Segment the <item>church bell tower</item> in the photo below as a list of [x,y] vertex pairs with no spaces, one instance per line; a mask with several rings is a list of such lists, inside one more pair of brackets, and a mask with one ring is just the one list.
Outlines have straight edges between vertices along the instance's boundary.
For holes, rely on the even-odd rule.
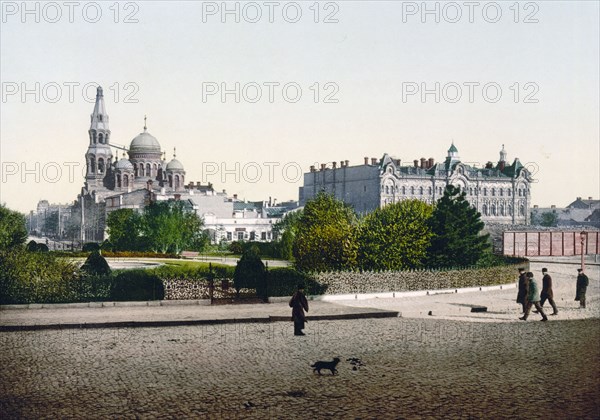
[[110,179],[110,174],[113,156],[110,145],[110,139],[109,118],[106,113],[103,94],[103,88],[98,86],[94,109],[91,115],[91,125],[88,131],[89,135],[89,145],[86,154],[86,183],[90,191],[97,188],[110,187],[106,184]]

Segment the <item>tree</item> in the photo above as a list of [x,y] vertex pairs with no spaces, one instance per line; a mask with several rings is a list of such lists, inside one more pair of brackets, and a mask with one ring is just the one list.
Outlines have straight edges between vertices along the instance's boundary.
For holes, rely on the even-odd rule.
[[107,275],[111,273],[111,270],[106,260],[98,251],[93,251],[88,257],[80,269],[90,275]]
[[298,224],[303,211],[301,210],[298,210],[286,213],[284,217],[273,226],[273,233],[275,237],[280,240],[276,243],[276,250],[279,257],[288,260],[293,259],[293,247],[298,229]]
[[237,263],[234,273],[234,285],[238,298],[241,289],[244,288],[256,289],[257,295],[265,300],[268,294],[266,283],[266,269],[260,257],[257,247],[253,246],[243,252],[240,259]]
[[357,245],[355,228],[357,223],[356,215],[351,207],[328,194],[321,192],[314,198],[306,203],[304,210],[297,223],[297,230],[293,248],[293,252],[296,262],[296,267],[301,271],[319,271],[351,269],[356,267],[357,259]]
[[550,227],[556,227],[558,222],[558,217],[556,213],[554,212],[545,212],[541,214],[541,219],[540,224],[541,226]]
[[11,210],[0,203],[0,251],[22,246],[25,242],[27,238],[27,233],[25,217],[20,213]]
[[426,261],[427,252],[432,234],[428,223],[433,211],[433,206],[419,200],[407,200],[396,203],[389,204],[368,214],[362,221],[358,235],[358,259],[360,268],[366,270],[399,270],[422,267]]
[[430,228],[433,234],[429,251],[429,263],[431,267],[445,268],[475,265],[490,246],[488,234],[483,235],[479,234],[485,225],[480,218],[480,213],[470,205],[466,198],[465,192],[461,192],[459,187],[448,185],[445,190],[443,196],[436,205],[430,220]]
[[168,252],[178,253],[185,249],[197,249],[205,244],[204,236],[202,231],[203,221],[193,212],[185,210],[182,202],[178,201],[162,201],[152,203],[145,208],[142,228],[144,239],[153,251],[165,253]]
[[141,250],[141,245],[140,240],[142,232],[142,216],[133,209],[119,209],[108,214],[107,221],[107,230],[114,251]]
[[60,235],[59,228],[59,215],[58,211],[52,211],[47,214],[44,220],[44,225],[43,229],[45,234],[50,236],[55,237]]

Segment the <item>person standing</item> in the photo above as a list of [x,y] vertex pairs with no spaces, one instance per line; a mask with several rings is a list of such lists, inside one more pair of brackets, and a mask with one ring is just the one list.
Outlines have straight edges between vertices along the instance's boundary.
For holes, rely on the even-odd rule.
[[525,269],[521,267],[518,270],[519,274],[518,287],[518,293],[517,297],[516,302],[522,304],[522,309],[523,315],[526,311],[527,307],[528,283],[526,276]]
[[578,273],[576,288],[576,294],[575,301],[580,301],[580,308],[586,308],[586,293],[587,287],[589,283],[589,279],[582,269],[577,269]]
[[537,310],[542,316],[542,321],[547,321],[548,319],[541,306],[540,305],[540,295],[538,286],[531,272],[527,272],[526,277],[528,281],[528,295],[527,299],[528,301],[526,311],[524,316],[519,318],[521,320],[526,321],[529,315],[532,306],[534,306]]
[[553,309],[553,313],[550,315],[557,315],[558,311],[557,307],[553,298],[552,279],[548,272],[547,268],[542,268],[543,280],[542,279],[543,286],[542,288],[540,306],[543,307],[547,299]]
[[292,319],[294,323],[294,335],[301,336],[305,335],[302,331],[305,326],[306,319],[304,311],[308,312],[309,309],[307,300],[304,294],[304,285],[299,283],[297,290],[289,301],[289,305],[292,309]]

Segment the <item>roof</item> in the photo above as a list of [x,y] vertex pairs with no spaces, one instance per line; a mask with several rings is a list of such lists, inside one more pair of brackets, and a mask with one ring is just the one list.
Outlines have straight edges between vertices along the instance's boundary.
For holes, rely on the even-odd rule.
[[174,158],[167,164],[166,169],[167,170],[178,170],[183,171],[184,169],[183,164],[178,160]]
[[146,131],[144,131],[135,137],[132,141],[130,145],[129,151],[135,153],[156,153],[161,154],[161,149],[160,144],[156,138]]

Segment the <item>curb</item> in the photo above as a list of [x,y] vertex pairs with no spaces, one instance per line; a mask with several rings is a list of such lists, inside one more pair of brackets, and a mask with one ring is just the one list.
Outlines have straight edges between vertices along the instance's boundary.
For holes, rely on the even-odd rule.
[[[97,329],[104,328],[138,328],[161,327],[187,326],[210,325],[252,323],[291,322],[291,316],[266,316],[264,317],[232,318],[222,319],[188,320],[156,321],[131,321],[84,323],[54,324],[20,325],[0,325],[0,332],[36,331],[43,330]],[[327,315],[307,316],[307,321],[342,320],[362,319],[375,318],[391,318],[400,317],[402,313],[395,311],[382,311],[378,312],[374,312],[350,314],[339,314]]]

